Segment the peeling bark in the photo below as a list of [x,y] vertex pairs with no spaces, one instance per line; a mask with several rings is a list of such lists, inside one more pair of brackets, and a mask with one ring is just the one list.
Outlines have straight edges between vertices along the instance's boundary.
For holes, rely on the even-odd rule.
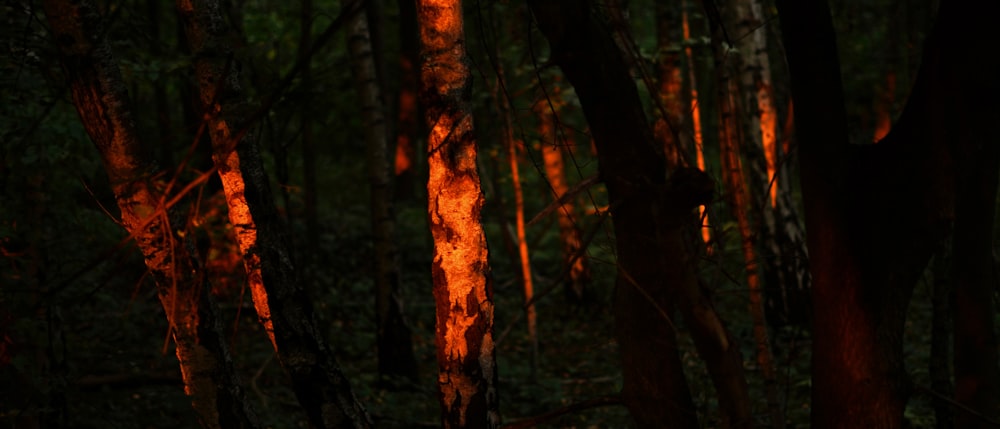
[[494,333],[493,294],[486,239],[480,219],[484,201],[476,161],[477,155],[471,108],[471,80],[464,41],[461,0],[417,0],[417,9],[421,46],[421,98],[426,109],[425,118],[430,131],[428,142],[428,212],[434,244],[432,276],[436,309],[436,337],[439,372],[438,382],[442,413],[442,423],[444,428],[497,428],[500,424]]

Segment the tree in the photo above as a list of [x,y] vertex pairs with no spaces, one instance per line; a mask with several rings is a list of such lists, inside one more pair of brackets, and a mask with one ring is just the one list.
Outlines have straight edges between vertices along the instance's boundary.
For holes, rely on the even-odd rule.
[[[969,408],[957,409],[956,424],[960,427],[986,426],[998,413],[997,343],[993,325],[992,276],[990,244],[996,193],[998,148],[991,120],[999,111],[990,101],[1000,94],[1000,87],[991,76],[1000,70],[1000,60],[978,54],[989,37],[989,19],[974,12],[973,4],[942,3],[935,29],[925,44],[923,62],[907,105],[897,123],[879,144],[859,147],[849,145],[843,92],[830,11],[823,2],[794,2],[778,1],[790,72],[799,145],[815,317],[812,363],[813,427],[904,427],[903,412],[910,390],[902,360],[902,334],[906,310],[914,285],[954,221],[952,281],[956,289],[955,354],[956,400]],[[881,213],[875,220],[868,214]]]
[[640,427],[657,427],[669,421],[680,427],[698,427],[697,418],[679,359],[672,315],[675,303],[690,326],[698,352],[706,362],[718,393],[723,425],[741,426],[750,422],[749,400],[739,352],[707,297],[700,290],[694,268],[696,254],[688,249],[683,228],[695,207],[709,202],[714,184],[703,172],[693,169],[676,169],[667,181],[666,163],[659,151],[625,63],[615,42],[592,11],[592,3],[566,0],[537,0],[528,2],[539,28],[549,41],[551,60],[558,65],[577,92],[597,148],[601,179],[607,186],[614,223],[617,273],[614,303],[615,335],[621,352],[624,381],[621,398]]
[[413,350],[410,330],[403,316],[400,293],[401,285],[400,269],[396,247],[394,211],[392,207],[392,186],[388,161],[388,133],[382,92],[376,70],[368,28],[367,14],[359,13],[350,20],[347,34],[353,72],[362,110],[365,133],[367,162],[371,189],[372,227],[375,255],[374,261],[375,285],[376,328],[379,374],[384,377],[400,377],[415,381],[417,377],[417,365]]
[[[243,94],[234,56],[226,41],[229,31],[217,0],[177,0],[177,6],[194,59],[195,75],[199,85],[200,98],[212,139],[213,159],[223,184],[231,223],[234,227],[258,317],[264,327],[283,366],[290,376],[297,398],[304,409],[311,425],[318,428],[345,427],[363,428],[371,425],[369,417],[355,397],[347,379],[320,334],[310,300],[299,282],[287,241],[287,233],[278,215],[259,151],[248,127],[249,106]],[[356,12],[356,4],[345,15]]]
[[75,106],[85,129],[99,150],[121,213],[121,224],[136,242],[157,285],[157,292],[167,317],[184,381],[186,393],[192,397],[192,404],[204,428],[260,427],[255,412],[247,401],[235,371],[208,293],[210,288],[192,242],[169,219],[177,215],[171,209],[184,193],[171,197],[172,182],[155,169],[148,146],[144,146],[137,132],[132,109],[118,66],[104,35],[96,7],[87,1],[73,3],[51,0],[44,4],[51,31],[58,47]]
[[465,49],[461,2],[457,0],[418,0],[417,9],[421,46],[421,97],[430,134],[428,138],[428,216],[435,247],[432,272],[436,312],[436,336],[442,423],[445,428],[498,428],[500,423],[497,386],[497,371],[494,345],[493,294],[486,239],[480,220],[483,199],[476,162],[477,155],[470,103],[471,81]]

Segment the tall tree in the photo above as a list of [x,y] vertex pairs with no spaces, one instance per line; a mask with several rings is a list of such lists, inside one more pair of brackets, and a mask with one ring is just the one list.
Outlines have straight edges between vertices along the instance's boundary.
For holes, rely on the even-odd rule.
[[986,427],[1000,411],[996,336],[993,327],[991,249],[993,216],[996,193],[998,149],[996,131],[990,120],[1000,114],[1000,107],[988,101],[1000,96],[1000,85],[993,77],[1000,69],[1000,59],[980,55],[990,37],[990,22],[969,2],[942,3],[935,29],[925,45],[923,60],[914,88],[898,122],[878,145],[849,146],[843,92],[830,11],[824,2],[778,1],[794,97],[813,288],[814,329],[812,361],[813,381],[813,427],[904,427],[903,412],[909,391],[902,360],[902,339],[905,311],[914,285],[954,219],[952,283],[956,291],[955,356],[956,399],[977,413],[955,412],[958,427]]
[[157,285],[157,291],[168,320],[187,393],[204,428],[260,427],[257,417],[247,401],[234,368],[208,293],[210,288],[191,241],[169,221],[174,214],[170,208],[179,197],[170,197],[171,185],[163,173],[156,171],[149,145],[144,145],[137,131],[134,116],[120,71],[100,24],[101,18],[95,6],[88,1],[75,2],[48,0],[44,4],[51,31],[58,47],[74,103],[85,129],[99,150],[121,214],[121,224],[135,240]]
[[555,210],[558,221],[562,246],[563,268],[566,278],[564,283],[566,295],[579,301],[585,298],[586,286],[590,279],[590,272],[586,255],[583,245],[582,232],[577,223],[575,206],[572,201],[572,195],[567,195],[570,189],[567,181],[563,151],[568,150],[565,135],[559,131],[558,115],[563,103],[558,85],[554,85],[548,91],[547,98],[538,100],[534,106],[539,119],[539,134],[541,142],[545,174],[554,199],[560,205]]
[[[278,214],[260,153],[246,120],[250,108],[241,87],[236,59],[227,41],[232,36],[217,0],[177,0],[177,7],[194,59],[195,76],[198,82],[200,98],[212,139],[213,159],[222,182],[230,217],[243,258],[248,280],[257,314],[277,352],[279,360],[291,378],[293,389],[312,426],[319,428],[344,427],[364,428],[371,425],[369,417],[354,395],[346,378],[325,342],[317,325],[311,302],[297,276],[283,223]],[[357,5],[353,3],[346,14],[357,13]]]
[[494,317],[493,292],[486,239],[480,219],[483,198],[476,161],[477,155],[471,108],[471,80],[465,46],[461,0],[417,0],[417,10],[421,47],[421,98],[426,109],[425,118],[430,131],[428,142],[428,212],[434,245],[432,276],[436,309],[436,336],[442,423],[445,428],[498,428],[500,423],[494,336]]
[[704,173],[694,169],[677,169],[667,181],[666,163],[655,142],[626,63],[591,2],[571,0],[536,0],[528,2],[541,31],[549,41],[551,60],[558,65],[577,92],[597,149],[601,178],[608,190],[615,234],[618,269],[615,293],[615,334],[619,344],[624,380],[621,398],[640,427],[657,427],[672,421],[678,428],[699,426],[677,351],[676,334],[671,321],[675,303],[691,326],[692,335],[701,357],[705,360],[718,393],[723,424],[737,426],[750,422],[749,399],[739,351],[706,297],[700,291],[694,267],[697,255],[689,249],[682,229],[696,206],[709,203],[714,185]]
[[376,337],[379,374],[384,377],[397,377],[417,381],[417,366],[409,327],[403,317],[401,297],[401,274],[395,240],[395,216],[392,204],[392,185],[388,161],[388,134],[385,107],[373,57],[366,13],[358,13],[349,21],[347,35],[349,53],[362,113],[362,120],[365,131],[366,151],[370,188],[372,229],[374,240],[374,272],[376,323]]

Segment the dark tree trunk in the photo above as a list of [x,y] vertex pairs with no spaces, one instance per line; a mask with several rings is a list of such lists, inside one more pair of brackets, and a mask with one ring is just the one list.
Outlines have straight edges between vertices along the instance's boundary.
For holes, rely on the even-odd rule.
[[376,322],[376,336],[379,375],[386,382],[395,378],[417,382],[417,364],[412,345],[411,332],[403,317],[401,295],[401,276],[395,236],[395,216],[392,204],[392,183],[388,160],[388,134],[382,87],[379,82],[368,25],[369,21],[364,14],[358,14],[349,21],[347,37],[352,68],[362,113],[362,122],[365,130],[366,150],[370,188],[372,231],[374,239],[374,274]]
[[698,421],[678,357],[676,335],[672,322],[673,304],[677,302],[689,323],[699,352],[706,361],[719,394],[724,423],[734,426],[749,424],[749,401],[739,353],[707,299],[701,295],[694,270],[696,258],[687,248],[682,229],[696,206],[709,202],[713,186],[709,178],[696,170],[678,169],[668,183],[664,158],[654,139],[626,65],[612,38],[597,20],[589,2],[536,0],[529,3],[536,20],[549,42],[552,60],[560,67],[578,94],[597,149],[601,177],[608,189],[615,231],[618,268],[615,297],[616,334],[623,360],[623,400],[640,427],[660,427],[668,422],[677,427],[698,427]]
[[[953,3],[942,7],[937,28],[925,46],[924,61],[912,93],[898,123],[877,146],[849,146],[832,22],[825,3],[778,1],[792,81],[811,267],[814,285],[813,402],[813,427],[903,427],[903,412],[910,389],[903,366],[902,335],[906,307],[914,285],[947,230],[952,213],[955,220],[955,270],[952,277],[958,297],[967,292],[969,300],[956,299],[956,331],[962,330],[956,341],[956,398],[986,416],[995,415],[998,399],[996,342],[991,323],[993,308],[986,283],[992,284],[990,241],[997,172],[996,131],[989,125],[997,113],[998,84],[993,76],[999,70],[996,58],[979,55],[989,37],[989,20],[974,12],[963,16]],[[957,414],[960,428],[985,424],[979,417]],[[965,394],[960,386],[964,375],[971,381]]]

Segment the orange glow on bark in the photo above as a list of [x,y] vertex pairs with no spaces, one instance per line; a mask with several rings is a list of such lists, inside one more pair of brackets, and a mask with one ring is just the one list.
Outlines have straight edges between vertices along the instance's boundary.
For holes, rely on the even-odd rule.
[[[240,157],[234,149],[227,153],[214,155],[218,173],[221,180],[228,207],[230,221],[233,226],[238,246],[242,255],[247,276],[247,280],[258,317],[275,349],[277,351],[267,294],[264,286],[259,255],[252,250],[257,244],[257,228],[244,194],[245,186],[244,177],[240,170]],[[229,126],[222,117],[217,115],[210,119],[214,139],[217,138],[219,142],[231,142],[233,138]],[[224,144],[225,147],[235,147],[235,144]]]
[[886,86],[876,101],[875,111],[876,117],[876,126],[874,132],[873,141],[877,142],[884,138],[889,132],[892,126],[891,117],[891,110],[894,102],[894,98],[896,87],[896,74],[891,71],[886,74]]
[[[397,176],[413,169],[414,161],[414,146],[410,136],[406,133],[400,132],[397,137],[397,141],[394,167],[394,171]],[[404,91],[400,93],[399,104],[399,115],[400,121],[409,120],[416,116],[417,108],[417,103],[416,94],[410,91]],[[412,64],[408,67],[412,70]]]
[[[693,127],[693,136],[696,148],[696,158],[698,169],[705,171],[706,167],[703,146],[703,141],[701,125],[701,119],[696,82],[692,50],[689,44],[685,44],[685,53],[689,67],[689,79],[691,90],[691,111]],[[706,245],[707,252],[712,253],[712,248],[708,245],[711,241],[711,227],[707,222],[707,218],[705,215],[706,207],[703,205],[699,207],[699,218],[702,219],[701,235]],[[690,40],[690,30],[688,20],[688,16],[685,11],[682,15],[682,23],[684,40]]]
[[776,178],[777,158],[777,114],[772,102],[772,90],[769,84],[762,84],[757,89],[758,108],[760,113],[760,128],[762,140],[761,141],[765,157],[770,198],[772,207],[777,207],[778,183]]
[[416,5],[421,38],[421,93],[426,104],[426,120],[430,130],[428,141],[428,216],[434,244],[432,271],[436,311],[436,340],[443,427],[499,427],[493,330],[493,307],[486,238],[480,220],[483,198],[476,161],[477,155],[468,89],[471,84],[464,43],[461,2],[457,0],[418,0]]

